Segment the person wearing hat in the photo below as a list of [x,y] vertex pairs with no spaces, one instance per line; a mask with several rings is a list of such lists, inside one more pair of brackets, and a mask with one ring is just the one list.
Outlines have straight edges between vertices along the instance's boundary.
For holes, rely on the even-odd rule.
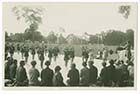
[[76,68],[76,66],[73,62],[71,65],[71,68],[68,73],[67,77],[69,77],[69,85],[72,86],[79,86],[79,79],[80,81],[79,76],[79,72]]
[[39,86],[39,80],[38,79],[40,75],[39,76],[39,72],[38,69],[35,68],[36,64],[36,61],[32,61],[31,63],[32,67],[29,71],[29,85],[32,86]]
[[47,61],[45,62],[46,68],[41,71],[41,86],[52,86],[53,84],[52,85],[53,74],[54,76],[53,70],[49,68],[50,64],[50,61]]
[[95,63],[93,61],[89,61],[88,63],[89,67],[89,81],[90,85],[96,84],[97,80],[98,73],[98,69],[93,65]]
[[103,68],[101,69],[100,76],[101,81],[103,86],[107,86],[107,79],[108,75],[107,74],[108,72],[107,71],[106,62],[104,60],[102,63]]
[[89,86],[89,77],[90,73],[89,75],[89,69],[87,68],[87,64],[88,63],[84,62],[82,64],[83,67],[80,72],[80,85],[83,86]]
[[63,81],[63,77],[60,71],[61,69],[61,67],[60,66],[56,66],[55,69],[55,73],[53,77],[53,85],[56,86],[65,86],[64,82]]
[[20,60],[20,65],[17,69],[16,78],[16,86],[27,86],[28,84],[28,80],[26,70],[24,67],[25,63],[26,62],[22,60],[21,62]]

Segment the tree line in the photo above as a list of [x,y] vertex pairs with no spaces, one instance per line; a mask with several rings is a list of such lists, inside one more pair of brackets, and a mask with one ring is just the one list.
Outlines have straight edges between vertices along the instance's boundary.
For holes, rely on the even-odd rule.
[[51,31],[47,36],[43,36],[40,31],[34,31],[30,30],[31,28],[30,29],[26,29],[24,33],[7,34],[9,33],[5,32],[5,40],[11,42],[23,42],[27,40],[29,40],[33,42],[36,41],[40,41],[38,42],[44,41],[46,43],[53,44],[57,43],[55,44],[97,44],[114,45],[121,45],[125,44],[125,42],[129,40],[131,43],[133,47],[134,45],[134,30],[130,29],[126,30],[126,32],[124,32],[117,30],[109,30],[105,32],[102,32],[98,34],[89,34],[85,33],[85,36],[89,37],[87,38],[89,39],[84,39],[84,38],[77,35],[71,34],[70,34],[65,37],[64,38],[63,34],[56,34],[55,32]]

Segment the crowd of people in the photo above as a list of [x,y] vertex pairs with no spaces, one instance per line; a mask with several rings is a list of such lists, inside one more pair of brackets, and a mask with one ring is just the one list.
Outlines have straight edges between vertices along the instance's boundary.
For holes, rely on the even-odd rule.
[[[75,53],[74,48],[70,47],[68,49],[68,47],[64,49],[64,55],[65,67],[67,67],[67,64],[69,60],[71,60],[71,64],[70,69],[67,74],[67,80],[65,83],[63,76],[61,72],[62,67],[58,65],[53,69],[52,70],[49,66],[51,65],[52,59],[53,57],[55,62],[58,62],[56,60],[59,53],[60,52],[58,47],[57,46],[48,48],[47,46],[34,48],[35,47],[30,48],[24,45],[20,46],[18,43],[15,48],[14,44],[10,45],[5,45],[5,86],[96,86],[115,87],[119,87],[134,86],[134,62],[130,59],[126,61],[114,59],[112,59],[108,61],[106,57],[108,57],[103,55],[102,57],[103,59],[101,65],[102,63],[102,68],[100,74],[98,70],[98,69],[94,64],[94,60],[90,59],[90,54],[89,56],[90,51],[83,47],[82,50],[82,66],[83,66],[81,70],[78,70],[74,61]],[[27,73],[25,68],[25,64],[28,62],[29,52],[32,54],[32,60],[29,64],[33,67],[29,70],[29,76],[27,76]],[[40,66],[42,69],[40,73],[36,66],[37,62],[34,57],[36,53],[37,54],[40,61]],[[25,60],[17,61],[19,60],[13,58],[14,52],[17,52],[19,55],[21,52],[21,57]],[[46,54],[48,56],[49,60],[45,61],[44,62]],[[46,68],[43,68],[43,63],[45,63]],[[103,53],[106,53],[107,50],[103,50]],[[18,65],[17,63],[19,63],[19,67]],[[112,53],[112,51],[109,52]],[[127,57],[130,58],[131,58],[132,57]],[[129,50],[127,47],[126,48]]]

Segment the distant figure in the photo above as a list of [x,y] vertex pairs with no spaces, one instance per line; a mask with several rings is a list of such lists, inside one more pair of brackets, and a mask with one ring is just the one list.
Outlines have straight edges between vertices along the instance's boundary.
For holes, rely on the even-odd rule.
[[50,47],[48,50],[48,56],[50,63],[52,61],[53,51],[52,47],[51,49]]
[[103,56],[102,57],[104,61],[106,61],[108,57],[108,52],[107,48],[104,48],[103,51]]
[[70,50],[69,54],[71,59],[71,63],[73,63],[75,55],[75,52],[73,46]]
[[130,41],[127,41],[127,43],[124,48],[126,49],[126,53],[125,54],[129,62],[131,59],[131,46]]
[[35,48],[31,48],[32,59],[34,60],[34,58],[36,53]]
[[53,77],[54,74],[52,69],[49,68],[50,64],[50,61],[47,61],[45,62],[46,68],[41,71],[41,86],[52,86],[53,85],[52,81]]
[[28,80],[26,70],[24,67],[25,63],[25,61],[20,61],[20,65],[17,69],[16,78],[16,86],[28,86]]
[[79,72],[76,68],[76,66],[73,62],[71,65],[71,68],[68,73],[67,77],[69,77],[69,85],[72,86],[79,86],[79,82],[80,80],[79,76]]
[[55,73],[53,77],[53,85],[56,86],[65,86],[64,81],[63,83],[63,78],[61,72],[60,73],[61,67],[60,66],[56,66],[55,69]]
[[44,52],[42,48],[40,51],[39,59],[41,63],[40,64],[42,65],[40,65],[43,70],[43,64],[45,57],[44,56]]
[[15,48],[13,44],[12,44],[9,49],[10,57],[13,57],[15,50]]
[[21,51],[21,55],[22,59],[23,59],[25,51],[25,47],[24,46],[20,48],[22,49],[19,51]]
[[29,86],[39,86],[39,80],[38,79],[40,75],[39,76],[39,72],[38,69],[35,68],[36,64],[36,61],[32,61],[31,63],[32,67],[29,71]]
[[108,86],[108,71],[106,66],[106,62],[103,61],[102,65],[103,67],[101,70],[100,75],[100,79],[102,83],[103,86]]
[[29,54],[29,50],[26,46],[24,55],[25,59],[26,64],[28,61]]
[[96,84],[97,80],[98,72],[97,68],[93,65],[95,63],[92,61],[90,61],[88,62],[89,66],[89,81],[90,85]]
[[55,63],[57,58],[58,57],[59,49],[57,46],[53,48],[53,54]]
[[88,49],[87,49],[83,47],[82,50],[82,60],[83,62],[87,62],[89,57],[89,53]]
[[66,47],[64,50],[64,55],[65,67],[67,67],[68,62],[70,58],[69,55],[69,49]]
[[15,60],[17,59],[13,60],[12,64],[11,64],[9,69],[10,71],[10,78],[13,82],[14,81],[16,77],[17,65],[17,60]]
[[45,52],[45,56],[47,56],[47,50],[48,52],[47,45],[45,45],[44,52],[45,50],[44,54]]
[[86,62],[84,62],[82,63],[83,67],[80,72],[80,85],[83,86],[89,86],[89,78],[90,80],[89,76],[90,78],[89,74],[90,76],[89,68],[88,70]]
[[17,45],[17,49],[18,55],[20,51],[20,47],[18,43]]

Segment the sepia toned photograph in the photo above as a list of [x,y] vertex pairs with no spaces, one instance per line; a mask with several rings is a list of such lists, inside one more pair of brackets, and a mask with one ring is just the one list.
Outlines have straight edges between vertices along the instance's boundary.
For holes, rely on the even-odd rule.
[[7,89],[13,89],[24,88],[26,89],[31,88],[42,89],[40,88],[48,89],[55,88],[78,89],[82,88],[87,89],[103,89],[107,88],[110,89],[114,88],[125,89],[129,88],[135,89],[136,87],[137,64],[136,59],[137,55],[137,24],[138,18],[137,3],[133,2],[90,2],[64,2],[9,2],[5,2],[2,4],[3,12],[2,16],[3,24],[2,22],[3,40],[3,63],[2,61],[3,69],[3,87]]

